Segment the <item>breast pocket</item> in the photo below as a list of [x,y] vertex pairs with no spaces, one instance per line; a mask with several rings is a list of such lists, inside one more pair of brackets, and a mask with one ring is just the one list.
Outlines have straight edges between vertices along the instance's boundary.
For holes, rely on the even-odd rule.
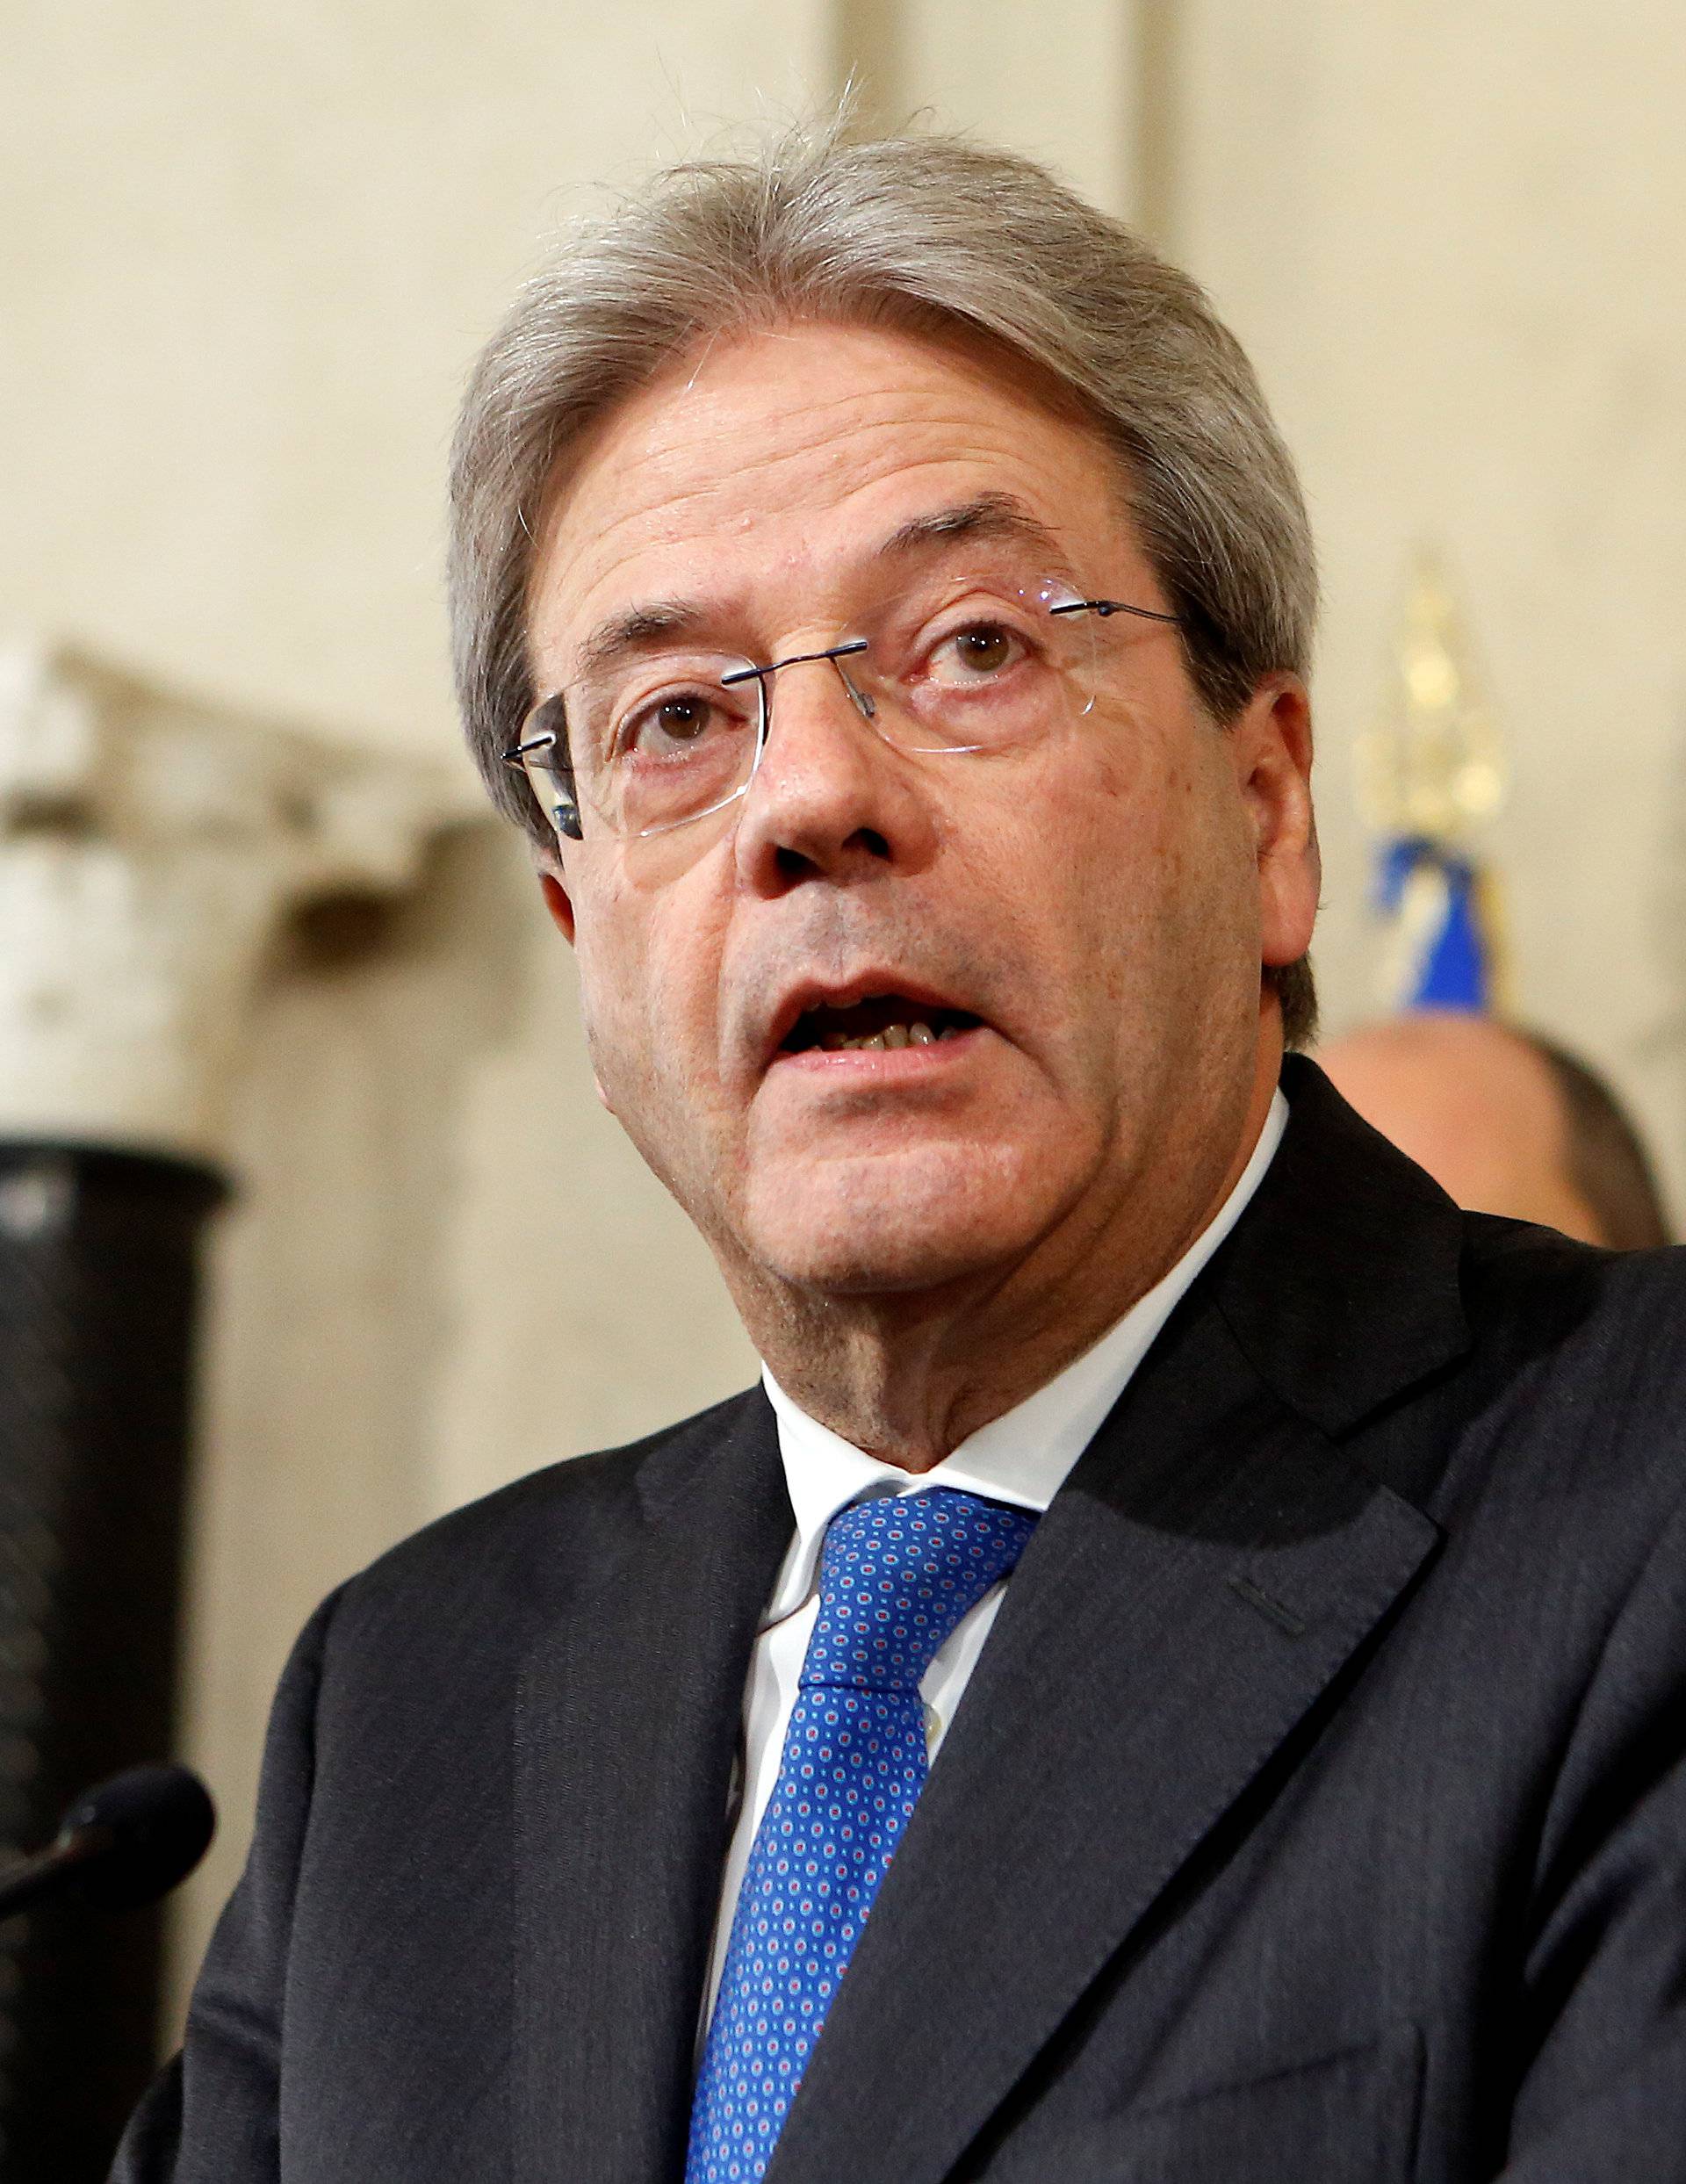
[[[1021,2173],[1059,2178],[1062,2184],[1409,2184],[1414,2164],[1422,2079],[1422,2039],[1414,2026],[1240,2083],[1228,2084],[1096,2123],[1040,2150],[1035,2167]],[[1000,2173],[1017,2179],[1022,2172],[1012,2167]]]

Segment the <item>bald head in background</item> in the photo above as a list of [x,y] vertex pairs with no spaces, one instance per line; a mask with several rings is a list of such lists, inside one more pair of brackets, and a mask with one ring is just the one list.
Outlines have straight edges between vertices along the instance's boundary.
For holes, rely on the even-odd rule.
[[1364,1117],[1426,1170],[1465,1208],[1543,1223],[1578,1239],[1618,1249],[1650,1248],[1670,1241],[1668,1224],[1651,1164],[1636,1129],[1609,1086],[1583,1063],[1548,1041],[1478,1015],[1423,1011],[1374,1024],[1329,1043],[1318,1058],[1337,1087]]

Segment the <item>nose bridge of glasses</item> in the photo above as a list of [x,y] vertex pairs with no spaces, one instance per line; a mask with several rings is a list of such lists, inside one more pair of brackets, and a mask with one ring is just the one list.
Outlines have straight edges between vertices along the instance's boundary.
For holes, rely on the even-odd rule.
[[724,687],[754,681],[759,686],[762,701],[764,732],[770,731],[773,705],[773,679],[789,668],[829,663],[858,715],[869,722],[875,718],[879,707],[862,672],[870,641],[863,637],[853,637],[825,648],[787,655],[765,665],[735,669],[721,677]]

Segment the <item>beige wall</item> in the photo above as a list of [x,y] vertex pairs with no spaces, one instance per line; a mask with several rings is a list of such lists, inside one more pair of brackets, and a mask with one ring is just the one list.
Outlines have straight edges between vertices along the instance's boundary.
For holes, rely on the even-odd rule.
[[[1380,0],[1077,0],[1056,18],[998,0],[802,0],[802,4],[376,6],[219,11],[196,0],[76,0],[13,14],[0,97],[0,630],[68,633],[176,681],[398,751],[454,749],[438,602],[440,472],[453,401],[467,360],[558,216],[732,120],[825,96],[856,65],[882,111],[922,105],[1056,160],[1098,198],[1148,220],[1210,284],[1255,352],[1306,471],[1328,569],[1329,617],[1319,682],[1329,890],[1322,964],[1335,1021],[1363,1011],[1370,965],[1346,746],[1379,700],[1391,620],[1412,547],[1438,542],[1459,580],[1515,753],[1518,789],[1498,839],[1512,888],[1524,1002],[1551,1027],[1585,1042],[1642,1102],[1686,1208],[1682,799],[1686,266],[1674,243],[1686,190],[1686,55],[1668,0],[1604,9]],[[542,1461],[634,1435],[740,1383],[753,1366],[703,1253],[590,1096],[563,952],[537,918],[517,847],[473,826],[443,846],[420,897],[357,946],[283,950],[256,1000],[233,1157],[242,1190],[214,1245],[190,1696],[191,1744],[224,1803],[226,1834],[184,1907],[184,1962],[235,1871],[249,1815],[260,1719],[289,1638],[321,1591],[407,1528]]]
[[1494,841],[1510,897],[1519,1007],[1608,1067],[1641,1109],[1686,1214],[1686,257],[1674,242],[1686,216],[1686,41],[1674,0],[1627,0],[1615,9],[1511,0],[1279,1],[1268,7],[1190,0],[1178,12],[1175,247],[1212,290],[1257,358],[1301,463],[1322,547],[1328,603],[1317,686],[1328,881],[1319,950],[1334,1024],[1368,1007],[1373,952],[1363,905],[1365,847],[1353,818],[1351,740],[1376,710],[1409,559],[1421,541],[1438,547],[1456,580],[1511,751],[1516,789]]
[[664,149],[691,146],[729,118],[811,97],[829,67],[829,22],[817,0],[647,0],[630,9],[501,0],[346,5],[322,0],[223,9],[199,0],[60,0],[9,9],[0,77],[0,293],[5,296],[0,453],[8,512],[0,530],[0,620],[69,628],[141,667],[366,737],[450,742],[437,600],[441,452],[464,369],[549,230],[593,181],[626,182]]

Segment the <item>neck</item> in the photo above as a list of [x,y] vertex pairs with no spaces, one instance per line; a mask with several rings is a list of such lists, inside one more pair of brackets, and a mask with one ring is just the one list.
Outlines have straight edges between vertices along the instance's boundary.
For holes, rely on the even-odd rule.
[[917,1294],[818,1294],[763,1279],[733,1281],[738,1305],[756,1347],[784,1391],[814,1418],[865,1452],[916,1474],[929,1470],[973,1433],[1030,1396],[1084,1353],[1169,1273],[1218,1215],[1240,1179],[1267,1120],[1280,1061],[1279,1048],[1263,1053],[1239,1129],[1172,1178],[1169,1190],[1125,1189],[1112,1204],[1097,1190],[1061,1228],[1012,1259]]

